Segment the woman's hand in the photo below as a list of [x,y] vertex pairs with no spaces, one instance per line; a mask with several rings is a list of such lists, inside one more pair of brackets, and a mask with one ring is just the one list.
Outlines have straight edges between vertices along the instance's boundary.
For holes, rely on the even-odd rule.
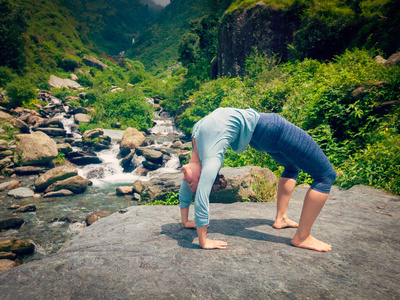
[[200,246],[202,247],[202,248],[207,250],[214,249],[226,249],[227,245],[227,243],[223,241],[218,240],[214,240],[206,239],[205,244]]
[[196,228],[195,223],[194,221],[186,221],[188,222],[184,222],[183,225],[185,228]]

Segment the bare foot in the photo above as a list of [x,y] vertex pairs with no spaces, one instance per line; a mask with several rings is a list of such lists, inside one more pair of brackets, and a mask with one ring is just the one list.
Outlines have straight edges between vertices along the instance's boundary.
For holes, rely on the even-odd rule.
[[306,239],[302,240],[298,237],[297,232],[291,242],[293,246],[323,252],[328,252],[332,250],[332,246],[319,240],[315,238],[310,235]]
[[286,227],[297,228],[299,224],[287,218],[277,218],[273,225],[274,228],[279,229],[288,228]]

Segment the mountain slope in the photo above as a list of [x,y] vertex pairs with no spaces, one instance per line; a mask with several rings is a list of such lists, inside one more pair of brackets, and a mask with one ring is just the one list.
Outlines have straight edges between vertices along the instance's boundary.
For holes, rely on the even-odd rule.
[[201,17],[207,13],[207,9],[205,5],[205,1],[199,0],[174,0],[164,9],[156,19],[151,27],[140,33],[135,42],[128,51],[127,56],[132,59],[141,61],[149,68],[163,68],[176,64],[178,55],[177,51],[180,40],[184,33],[188,30],[190,21]]

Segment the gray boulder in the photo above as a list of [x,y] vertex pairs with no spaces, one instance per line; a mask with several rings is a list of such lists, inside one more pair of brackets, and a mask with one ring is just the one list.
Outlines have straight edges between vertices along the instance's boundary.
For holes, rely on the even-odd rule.
[[13,152],[10,150],[3,150],[5,151],[0,151],[0,159],[2,159],[13,155]]
[[25,255],[30,254],[34,252],[35,247],[31,240],[25,240],[14,238],[0,238],[0,252],[11,252],[16,254],[17,255]]
[[6,157],[2,159],[0,159],[0,170],[5,168],[11,165],[9,164],[12,164],[12,161],[10,157]]
[[11,218],[1,219],[0,222],[0,230],[14,229],[18,229],[19,228],[23,225],[24,221],[22,218],[18,217],[9,217]]
[[48,83],[49,83],[50,86],[56,88],[60,88],[64,87],[68,88],[81,89],[82,87],[80,84],[73,80],[69,79],[63,79],[58,77],[54,75],[51,75]]
[[129,127],[124,132],[120,145],[120,151],[123,156],[128,155],[131,150],[141,146],[145,140],[145,136],[139,131],[135,128]]
[[67,133],[66,130],[65,130],[61,128],[41,127],[31,129],[35,132],[39,132],[38,131],[46,133],[47,135],[56,137],[59,136],[63,137],[66,136]]
[[71,191],[66,189],[62,189],[57,191],[47,193],[43,195],[44,198],[51,197],[58,197],[69,196],[75,194]]
[[[210,198],[210,202],[225,203],[229,203],[246,200],[259,201],[272,201],[276,191],[277,178],[273,172],[266,168],[246,166],[248,167],[228,168],[222,168],[215,181]],[[171,192],[178,192],[182,181],[183,173],[173,173],[169,174],[163,174],[148,181],[141,181],[141,200],[149,202],[160,199],[164,199]],[[139,186],[137,180],[134,185]]]
[[50,169],[48,167],[38,166],[25,166],[23,167],[18,167],[14,169],[16,174],[19,175],[36,175],[44,172]]
[[98,129],[92,129],[84,132],[82,136],[83,139],[93,139],[98,137],[102,135],[104,135],[104,130],[100,128],[96,128]]
[[143,155],[145,158],[145,159],[149,161],[157,164],[161,164],[163,160],[163,154],[161,151],[153,150],[145,148],[144,150],[143,148]]
[[32,204],[27,204],[29,205],[25,205],[20,207],[15,210],[16,213],[21,213],[32,212],[36,211],[36,206]]
[[86,114],[79,113],[75,115],[75,122],[79,124],[80,122],[85,123],[89,123],[90,121],[90,116]]
[[78,175],[59,181],[58,181],[50,185],[45,191],[45,193],[62,190],[62,189],[66,189],[71,191],[75,194],[77,194],[85,192],[90,182],[90,181]]
[[397,52],[393,54],[384,62],[384,66],[386,67],[387,66],[392,66],[398,64],[400,61],[400,52]]
[[23,198],[33,197],[34,196],[34,192],[28,188],[24,187],[20,187],[9,191],[7,195],[18,199]]
[[73,150],[72,146],[68,143],[60,143],[62,144],[57,144],[57,148],[59,152],[66,154],[67,154],[73,151]]
[[108,68],[112,69],[110,67],[99,60],[91,56],[85,56],[82,58],[82,62],[88,66],[93,67],[95,67],[101,70],[103,70]]
[[19,129],[23,133],[29,133],[29,126],[23,121],[17,118],[14,118],[11,120],[11,124],[15,127]]
[[20,265],[21,264],[17,262],[10,259],[0,259],[0,273],[4,272],[13,268]]
[[8,190],[17,188],[18,187],[20,182],[17,180],[13,180],[11,181],[5,182],[0,184],[0,191]]
[[76,168],[71,166],[62,166],[51,169],[39,177],[35,182],[35,190],[39,192],[44,191],[47,187],[56,182],[59,181],[78,175],[78,172]]
[[44,164],[48,162],[57,157],[58,153],[56,142],[52,139],[46,134],[42,132],[35,132],[31,134],[24,134],[20,135],[20,140],[17,144],[14,155],[14,160],[17,164],[26,165],[31,165]]
[[9,148],[8,142],[5,140],[0,139],[0,151],[8,150]]

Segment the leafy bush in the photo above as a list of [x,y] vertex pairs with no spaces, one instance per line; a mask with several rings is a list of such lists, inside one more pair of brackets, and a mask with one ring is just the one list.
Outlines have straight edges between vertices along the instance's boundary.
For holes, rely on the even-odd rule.
[[73,59],[70,59],[66,58],[68,59],[63,59],[58,62],[58,67],[62,68],[64,71],[69,72],[74,71],[79,65],[77,61]]
[[102,94],[98,96],[97,100],[94,104],[95,112],[90,123],[105,128],[111,128],[116,122],[121,122],[122,128],[133,127],[139,130],[146,130],[152,126],[153,110],[154,110],[152,106],[145,98],[142,92],[138,89],[128,89],[123,91],[119,91],[114,93]]
[[0,67],[0,87],[5,87],[7,84],[15,79],[16,75],[12,69],[7,67],[1,66]]
[[6,88],[7,93],[10,100],[10,104],[12,107],[16,107],[21,106],[25,103],[29,102],[31,100],[36,98],[36,92],[35,88],[32,83],[25,79],[20,79],[12,82],[7,85]]
[[87,87],[92,87],[93,85],[93,81],[90,75],[89,75],[85,73],[79,72],[77,75],[78,79],[77,82],[81,85]]

